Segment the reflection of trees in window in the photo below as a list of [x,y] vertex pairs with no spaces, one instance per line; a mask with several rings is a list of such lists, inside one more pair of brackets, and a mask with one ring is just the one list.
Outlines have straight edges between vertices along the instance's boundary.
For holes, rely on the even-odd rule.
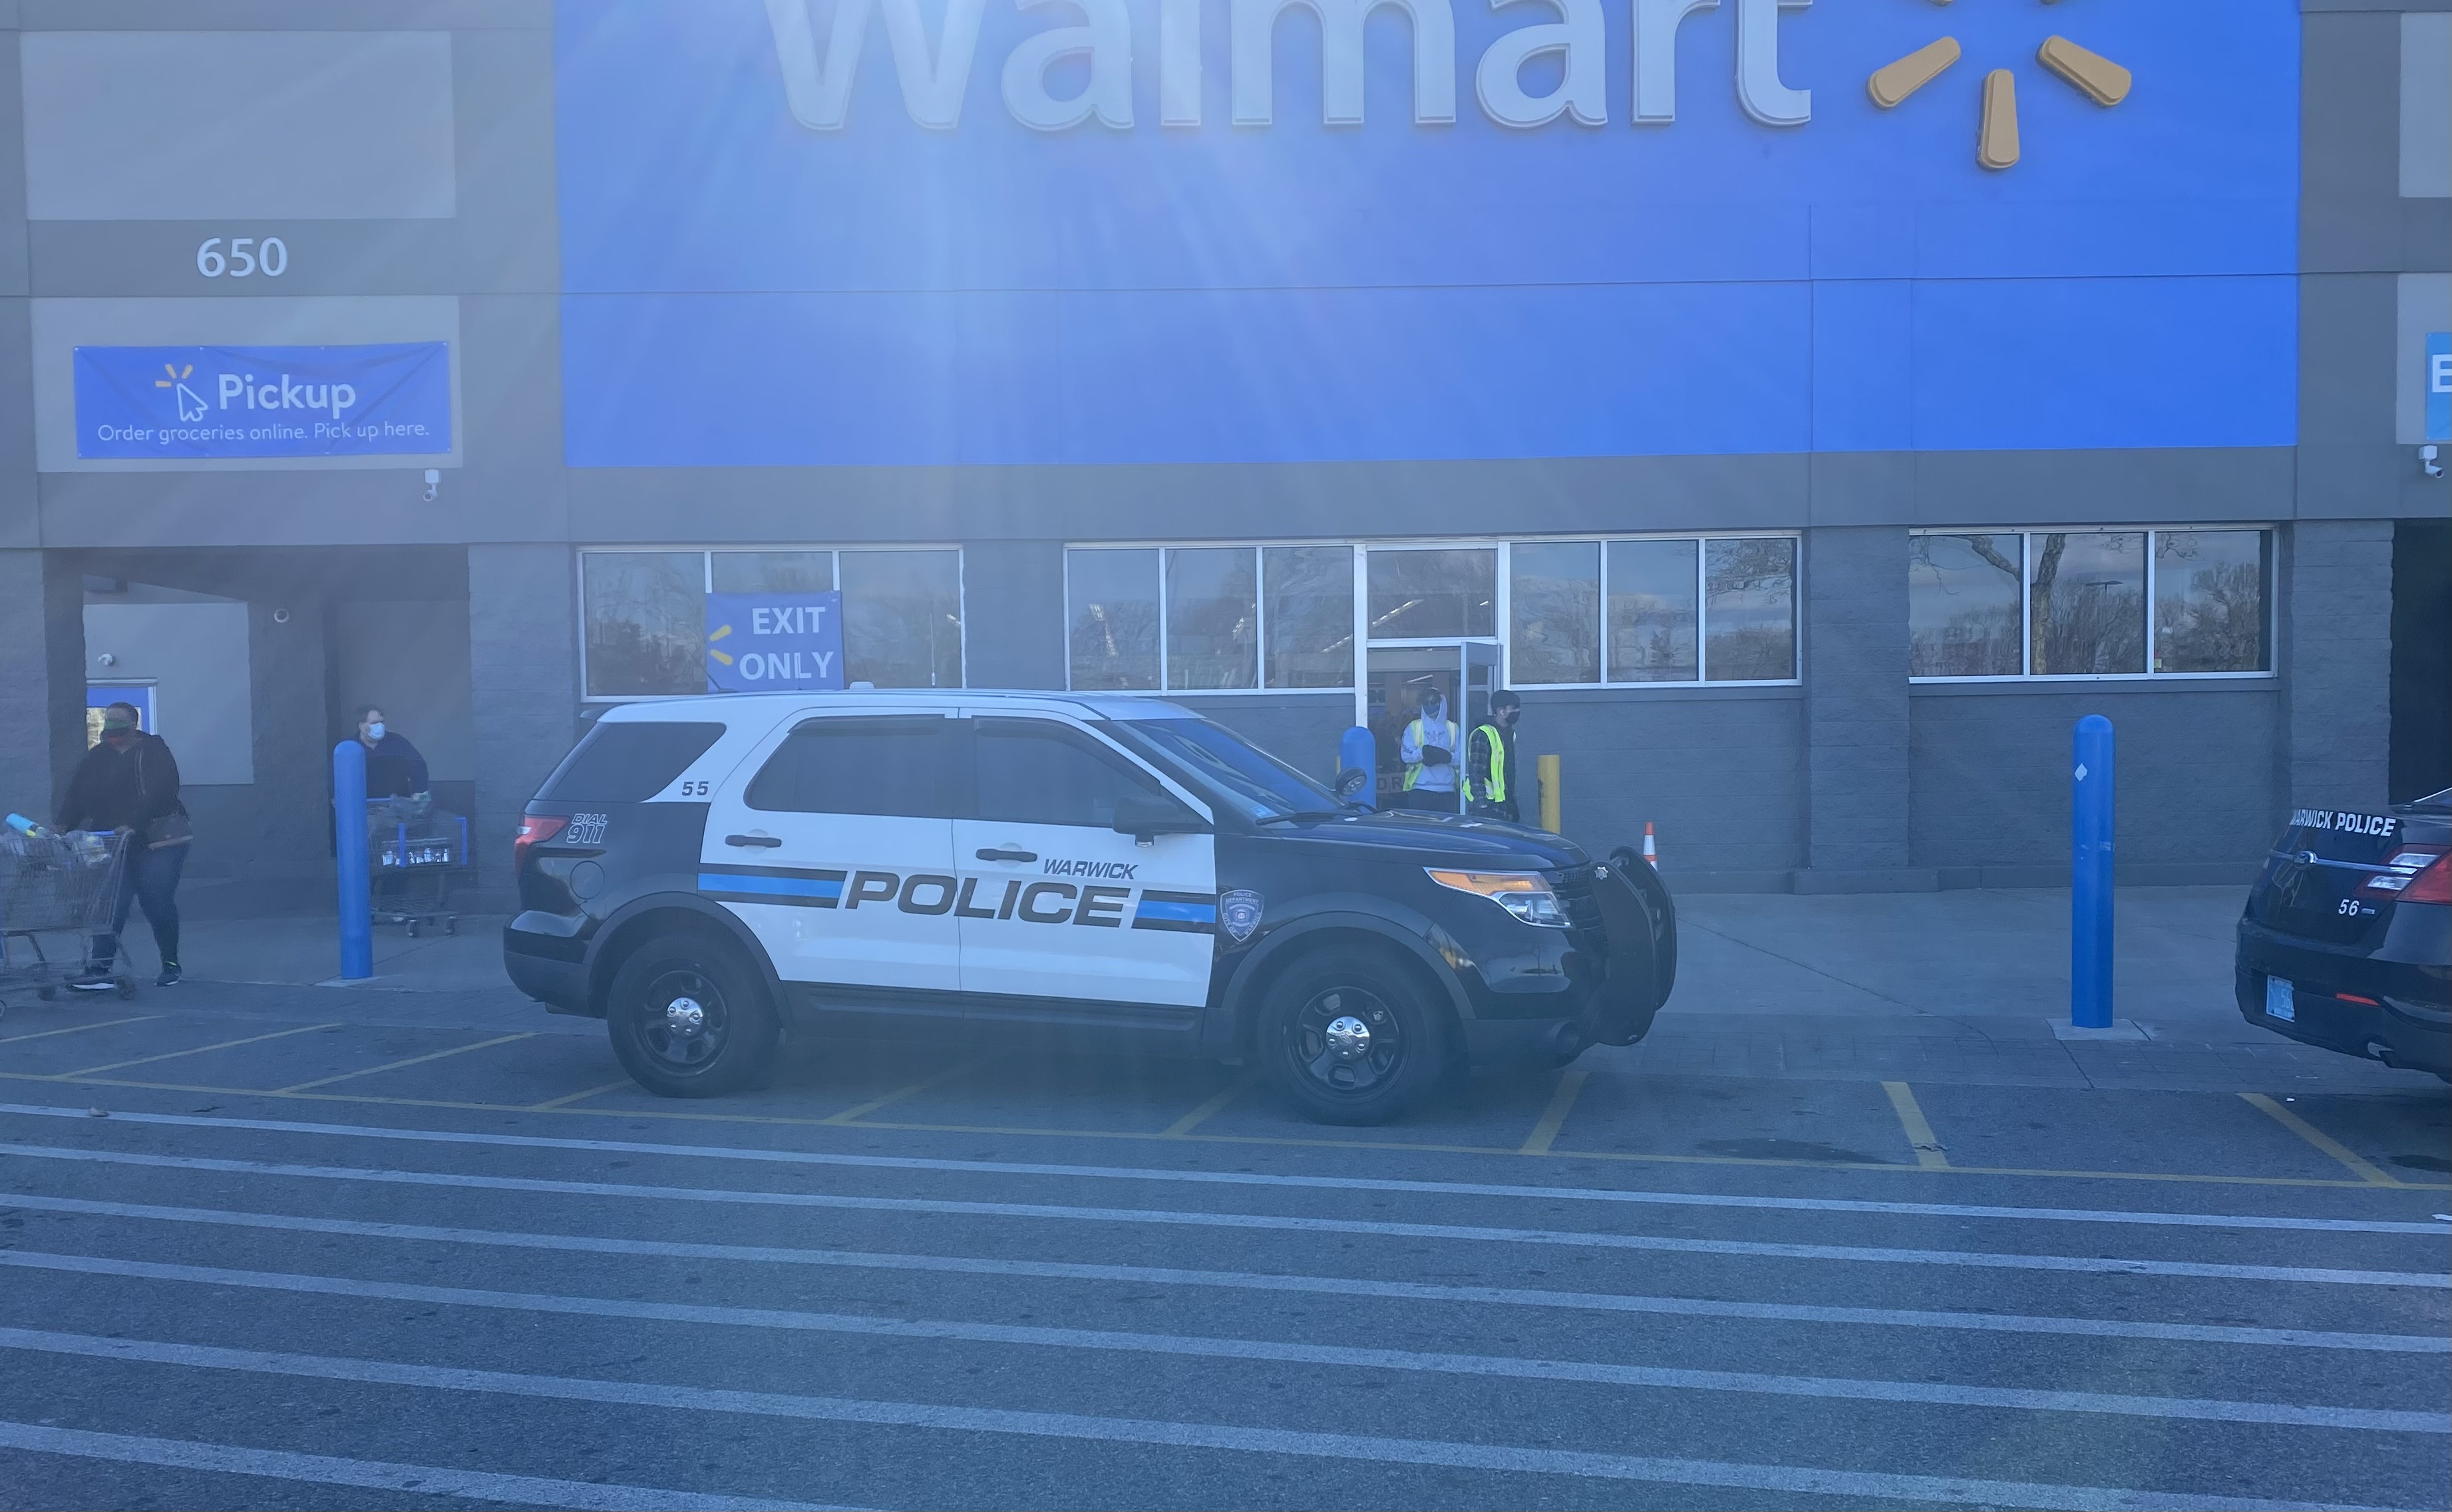
[[593,552],[583,556],[583,617],[588,697],[620,697],[695,694],[706,691],[703,658],[704,558],[699,553]]
[[1909,587],[1910,677],[2015,676],[2023,670],[2020,638],[2021,537],[2013,535],[1942,535],[1910,537]]
[[1248,689],[1256,685],[1257,613],[1255,552],[1249,547],[1171,550],[1166,554],[1165,590],[1167,685],[1178,689]]
[[1608,544],[1608,677],[1612,682],[1693,681],[1697,679],[1696,540],[1616,540]]
[[1599,547],[1597,542],[1516,543],[1511,549],[1511,677],[1517,683],[1587,683],[1600,680]]
[[1159,686],[1158,552],[1154,549],[1130,550],[1074,550],[1066,553],[1072,620],[1069,630],[1071,686],[1078,691],[1154,690]]
[[2140,532],[2047,533],[2038,537],[2031,601],[2033,672],[2040,675],[2102,675],[2145,672],[2144,533]]
[[843,551],[840,559],[847,679],[887,687],[962,687],[959,553],[940,550]]
[[2155,671],[2175,673],[2261,671],[2269,667],[2265,600],[2265,533],[2260,531],[2158,532],[2155,537]]
[[1795,564],[1793,538],[1711,540],[1705,543],[1705,593],[1706,678],[1711,681],[1777,680],[1795,677],[1794,605]]
[[1374,639],[1436,638],[1451,636],[1491,637],[1496,635],[1496,551],[1489,549],[1407,549],[1371,551],[1367,560],[1369,636]]
[[1268,686],[1293,688],[1348,688],[1353,682],[1354,563],[1351,546],[1270,548],[1263,549]]

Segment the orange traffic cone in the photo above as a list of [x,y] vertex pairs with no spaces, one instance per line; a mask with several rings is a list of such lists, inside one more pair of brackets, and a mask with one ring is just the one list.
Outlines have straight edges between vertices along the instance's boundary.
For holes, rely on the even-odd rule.
[[1656,871],[1659,865],[1653,823],[1650,821],[1645,822],[1642,849],[1642,858]]

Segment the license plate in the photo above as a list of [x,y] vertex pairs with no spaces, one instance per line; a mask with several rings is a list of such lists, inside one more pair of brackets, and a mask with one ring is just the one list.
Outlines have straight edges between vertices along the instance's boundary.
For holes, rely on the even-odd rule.
[[2295,1021],[2294,985],[2284,978],[2267,976],[2265,995],[2265,1011],[2268,1017],[2284,1021]]

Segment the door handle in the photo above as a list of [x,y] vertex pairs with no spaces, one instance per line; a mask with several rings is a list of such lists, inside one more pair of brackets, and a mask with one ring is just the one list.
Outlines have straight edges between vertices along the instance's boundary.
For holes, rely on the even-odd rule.
[[1038,859],[1037,853],[1024,850],[1000,848],[987,848],[975,851],[976,857],[982,860],[1026,863]]
[[776,837],[755,835],[730,835],[725,837],[725,843],[730,846],[741,847],[776,848],[782,846],[782,840]]

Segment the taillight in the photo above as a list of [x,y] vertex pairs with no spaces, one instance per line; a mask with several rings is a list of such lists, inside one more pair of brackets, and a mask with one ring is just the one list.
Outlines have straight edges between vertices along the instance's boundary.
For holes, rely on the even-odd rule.
[[2452,903],[2452,854],[2440,854],[2398,894],[2404,901],[2434,903]]
[[513,844],[514,875],[523,870],[532,847],[548,840],[564,829],[569,822],[566,816],[544,815],[524,815]]
[[2371,874],[2359,884],[2358,893],[2364,896],[2436,903],[2452,902],[2452,865],[2447,865],[2447,852],[2442,847],[2403,847],[2384,861],[2385,870]]

